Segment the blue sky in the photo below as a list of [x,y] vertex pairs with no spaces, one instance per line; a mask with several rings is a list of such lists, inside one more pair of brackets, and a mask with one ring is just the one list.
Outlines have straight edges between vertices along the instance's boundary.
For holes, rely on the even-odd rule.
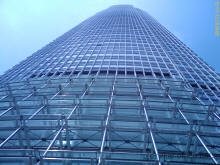
[[0,74],[3,74],[7,70],[48,43],[89,17],[102,10],[114,4],[131,4],[146,11],[155,18],[170,31],[174,34],[201,57],[218,72],[220,72],[220,37],[215,36],[214,32],[215,22],[214,24],[216,10],[215,5],[217,0],[0,0]]

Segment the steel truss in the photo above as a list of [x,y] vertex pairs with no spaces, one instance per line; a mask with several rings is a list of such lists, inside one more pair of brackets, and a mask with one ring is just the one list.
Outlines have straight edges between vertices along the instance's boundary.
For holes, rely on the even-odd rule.
[[220,161],[220,136],[219,117],[220,109],[219,105],[209,104],[195,93],[193,89],[185,82],[167,78],[140,77],[136,74],[132,75],[108,74],[101,74],[98,72],[93,75],[84,75],[80,73],[71,77],[53,78],[37,78],[25,81],[14,82],[8,83],[0,88],[0,162],[11,164],[97,164],[141,164],[218,164]]

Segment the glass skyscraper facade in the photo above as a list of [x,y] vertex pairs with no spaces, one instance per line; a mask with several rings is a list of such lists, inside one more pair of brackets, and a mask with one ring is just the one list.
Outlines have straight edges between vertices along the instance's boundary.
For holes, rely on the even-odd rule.
[[83,165],[87,164],[96,165],[139,165],[150,164],[161,165],[216,164],[220,163],[220,76],[208,65],[191,50],[147,13],[129,5],[117,5],[100,12],[86,20],[6,72],[0,78],[0,164],[14,164],[59,165],[63,164],[70,165]]

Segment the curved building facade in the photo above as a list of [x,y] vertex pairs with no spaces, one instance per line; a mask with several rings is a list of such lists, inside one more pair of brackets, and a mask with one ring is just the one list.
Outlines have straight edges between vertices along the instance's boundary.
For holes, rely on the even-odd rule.
[[0,77],[0,164],[44,164],[48,165],[53,164],[82,165],[87,164],[110,165],[117,164],[128,165],[157,164],[161,165],[200,164],[220,164],[220,76],[208,65],[191,50],[147,13],[129,5],[117,5],[100,12],[91,17],[41,49],[8,71]]

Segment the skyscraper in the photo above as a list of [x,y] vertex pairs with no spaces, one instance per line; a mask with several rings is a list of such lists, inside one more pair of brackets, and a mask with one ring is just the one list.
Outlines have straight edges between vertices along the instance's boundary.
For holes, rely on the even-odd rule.
[[145,12],[128,5],[118,5],[109,8],[91,17],[41,49],[8,71],[0,77],[1,82],[0,93],[0,164],[78,164],[96,164],[100,165],[117,164],[128,165],[161,164],[220,164],[220,76],[191,50],[165,28]]

